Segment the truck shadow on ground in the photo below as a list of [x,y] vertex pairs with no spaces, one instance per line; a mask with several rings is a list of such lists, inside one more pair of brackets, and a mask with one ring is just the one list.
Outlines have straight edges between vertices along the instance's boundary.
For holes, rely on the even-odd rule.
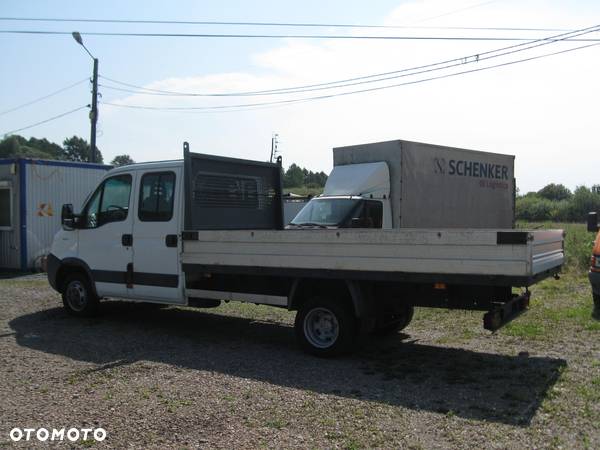
[[79,319],[70,317],[59,307],[17,317],[10,322],[18,344],[33,349],[99,365],[91,371],[99,371],[144,361],[158,362],[186,369],[212,371],[292,388],[468,418],[524,426],[529,424],[549,389],[553,386],[566,362],[555,358],[509,356],[407,342],[409,336],[401,334],[387,341],[366,341],[355,356],[331,360],[315,358],[304,354],[297,347],[290,325],[227,316],[201,311],[172,308],[156,310],[122,302],[106,302],[103,317],[96,319]]

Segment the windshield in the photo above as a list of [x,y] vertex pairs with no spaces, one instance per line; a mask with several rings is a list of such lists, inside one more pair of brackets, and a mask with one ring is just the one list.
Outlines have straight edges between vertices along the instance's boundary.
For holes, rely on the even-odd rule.
[[361,199],[355,199],[335,198],[323,199],[315,198],[308,202],[306,206],[302,209],[290,223],[294,225],[338,226],[345,222],[358,204],[361,202]]

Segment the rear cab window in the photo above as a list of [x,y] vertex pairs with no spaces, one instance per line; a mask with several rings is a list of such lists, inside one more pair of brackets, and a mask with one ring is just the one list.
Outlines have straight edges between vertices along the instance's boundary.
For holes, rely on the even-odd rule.
[[175,172],[167,171],[169,172],[148,172],[143,175],[140,184],[138,215],[139,221],[150,222],[163,222],[170,221],[173,216],[175,185]]

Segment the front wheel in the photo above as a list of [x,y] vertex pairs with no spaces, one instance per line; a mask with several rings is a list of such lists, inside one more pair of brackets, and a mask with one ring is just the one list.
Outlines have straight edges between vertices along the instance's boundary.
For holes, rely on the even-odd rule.
[[295,321],[295,329],[297,337],[303,349],[311,354],[322,357],[336,356],[351,351],[355,343],[357,332],[357,321],[350,307],[340,300],[316,297],[305,302],[297,313]]
[[69,275],[65,281],[62,297],[64,306],[67,312],[75,316],[84,317],[90,317],[96,315],[99,310],[99,299],[92,291],[89,281],[86,276],[80,273]]

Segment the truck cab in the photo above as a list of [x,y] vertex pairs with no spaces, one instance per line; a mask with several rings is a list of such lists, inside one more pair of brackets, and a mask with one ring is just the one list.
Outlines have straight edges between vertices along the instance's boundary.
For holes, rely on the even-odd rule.
[[587,228],[589,232],[597,232],[595,240],[590,263],[589,278],[591,285],[594,304],[593,317],[600,320],[600,227],[598,221],[598,212],[591,212],[588,216]]
[[190,295],[186,295],[185,276],[181,262],[184,230],[283,229],[281,162],[268,163],[194,153],[189,152],[189,143],[184,143],[184,156],[182,160],[161,161],[128,165],[110,170],[87,198],[76,214],[72,204],[63,205],[61,216],[62,228],[55,236],[46,265],[50,285],[63,295],[64,307],[72,314],[82,316],[94,315],[102,298],[119,298],[137,301],[179,305],[188,304]]
[[157,300],[170,303],[182,303],[181,272],[178,259],[181,246],[178,236],[181,226],[183,161],[169,161],[130,165],[111,170],[87,198],[78,214],[74,214],[72,205],[65,205],[62,212],[64,225],[55,238],[47,263],[50,283],[59,290],[65,285],[68,292],[71,285],[71,301],[66,306],[75,309],[83,302],[80,296],[86,286],[96,297],[123,297],[148,301]]
[[323,194],[310,200],[288,225],[287,229],[310,228],[368,228],[391,229],[390,186],[389,169],[387,163],[383,162],[356,164],[334,167],[325,185]]

